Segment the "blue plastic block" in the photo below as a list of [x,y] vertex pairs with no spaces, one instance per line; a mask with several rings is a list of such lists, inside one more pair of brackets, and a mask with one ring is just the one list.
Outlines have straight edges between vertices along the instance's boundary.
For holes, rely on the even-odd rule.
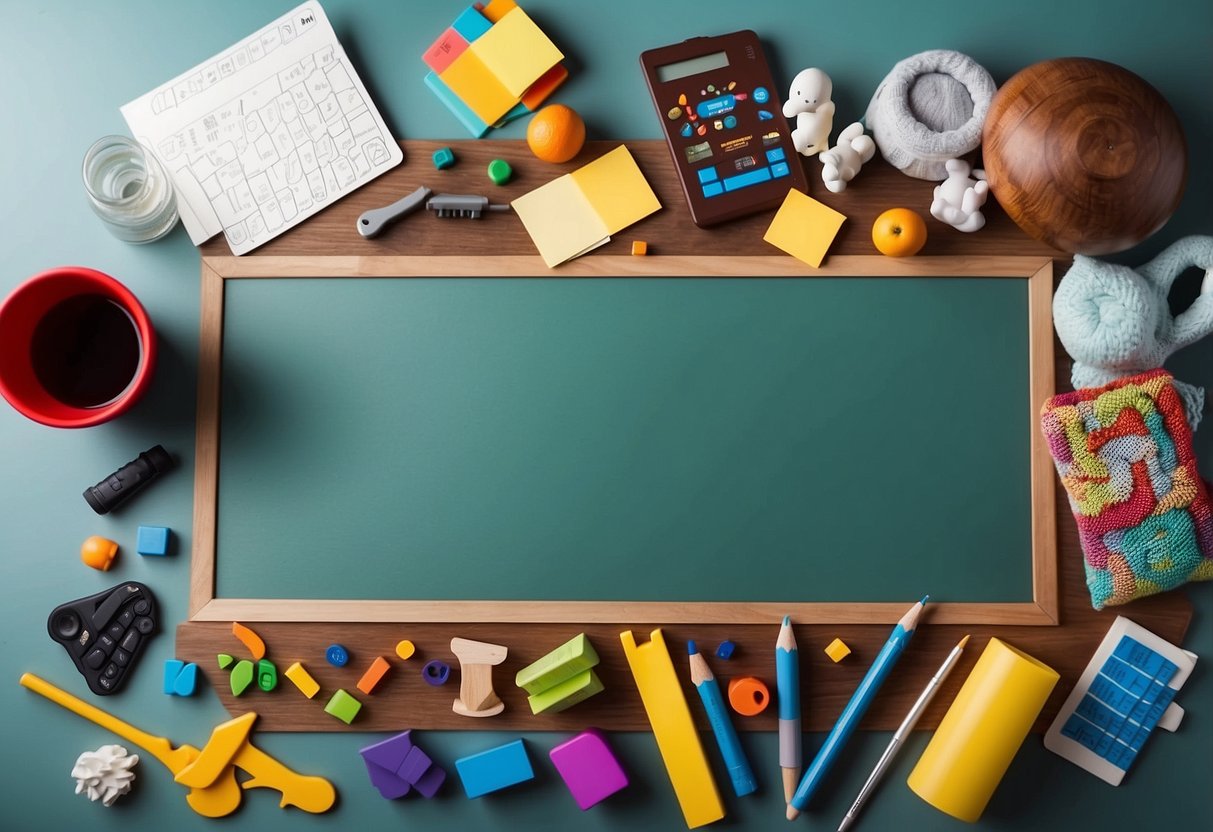
[[325,653],[326,659],[330,664],[336,667],[343,667],[349,662],[349,654],[345,647],[339,644],[334,643],[327,648]]
[[167,695],[173,695],[175,692],[175,685],[177,677],[184,667],[184,662],[173,659],[165,660],[163,679],[163,692]]
[[455,764],[468,798],[475,798],[533,779],[534,773],[522,739],[457,760]]
[[492,24],[481,12],[474,7],[468,7],[458,16],[450,27],[460,34],[469,44],[484,34],[491,28]]
[[164,556],[168,554],[170,530],[166,527],[146,526],[139,526],[137,530],[136,550],[140,555],[153,556]]
[[448,147],[443,147],[433,153],[432,158],[435,168],[439,170],[444,170],[454,166],[456,159],[455,155],[452,149]]
[[731,640],[725,639],[718,647],[716,651],[716,656],[721,659],[726,660],[730,659],[733,655],[737,645]]
[[173,659],[165,660],[163,680],[163,690],[166,695],[191,696],[195,692],[198,670],[197,665],[193,663],[186,663]]

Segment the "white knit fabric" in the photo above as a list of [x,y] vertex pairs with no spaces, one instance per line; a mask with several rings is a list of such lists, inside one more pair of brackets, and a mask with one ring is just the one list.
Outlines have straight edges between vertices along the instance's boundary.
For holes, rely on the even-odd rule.
[[941,180],[947,177],[945,161],[963,156],[980,146],[983,123],[996,87],[990,74],[970,57],[952,50],[930,50],[909,57],[897,63],[877,89],[868,107],[864,121],[884,159],[907,175],[926,180]]

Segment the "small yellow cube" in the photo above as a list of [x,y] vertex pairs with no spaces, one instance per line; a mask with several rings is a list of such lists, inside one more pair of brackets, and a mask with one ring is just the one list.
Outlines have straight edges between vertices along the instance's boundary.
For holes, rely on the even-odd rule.
[[823,651],[836,663],[839,662],[851,653],[851,649],[839,638],[835,638]]
[[647,255],[647,242],[643,241],[633,241],[631,251],[632,255],[637,256],[642,256]]
[[320,686],[303,666],[300,662],[294,662],[285,672],[285,676],[309,699],[313,698],[320,690]]

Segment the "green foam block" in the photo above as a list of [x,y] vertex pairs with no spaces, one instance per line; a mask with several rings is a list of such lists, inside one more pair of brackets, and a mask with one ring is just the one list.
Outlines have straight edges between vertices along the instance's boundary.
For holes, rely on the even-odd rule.
[[579,703],[604,690],[604,685],[593,670],[588,670],[540,693],[529,696],[528,700],[533,714],[548,713],[557,713]]
[[533,695],[539,694],[574,677],[599,664],[599,658],[586,634],[582,633],[518,672],[516,676],[515,684]]
[[217,661],[219,669],[226,669],[234,662],[234,657],[229,654],[223,653],[219,653],[217,656]]
[[253,681],[254,677],[254,666],[252,662],[248,660],[241,660],[233,668],[229,679],[232,693],[235,696],[241,696]]
[[347,724],[351,724],[363,705],[358,700],[349,694],[343,689],[338,689],[333,695],[324,708],[325,712],[341,720]]

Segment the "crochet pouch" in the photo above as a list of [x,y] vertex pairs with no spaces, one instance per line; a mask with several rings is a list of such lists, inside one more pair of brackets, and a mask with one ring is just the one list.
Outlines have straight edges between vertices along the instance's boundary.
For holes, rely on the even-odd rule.
[[1199,476],[1183,403],[1168,372],[1159,369],[1117,380],[1101,388],[1086,388],[1052,397],[1041,410],[1041,424],[1078,526],[1088,587],[1096,610],[1178,587],[1188,581],[1213,579],[1213,524],[1207,487]]

